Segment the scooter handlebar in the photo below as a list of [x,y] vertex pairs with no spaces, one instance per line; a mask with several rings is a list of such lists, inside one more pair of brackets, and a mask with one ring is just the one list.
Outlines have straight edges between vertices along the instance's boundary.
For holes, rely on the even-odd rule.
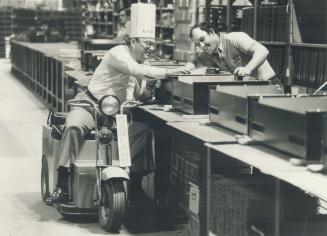
[[130,109],[136,107],[142,104],[143,103],[139,101],[129,100],[124,102],[123,102],[120,108],[120,114],[124,114],[124,109],[127,109],[125,108]]
[[69,108],[74,106],[81,107],[96,107],[97,105],[97,104],[89,100],[85,99],[72,99],[67,102],[67,105]]

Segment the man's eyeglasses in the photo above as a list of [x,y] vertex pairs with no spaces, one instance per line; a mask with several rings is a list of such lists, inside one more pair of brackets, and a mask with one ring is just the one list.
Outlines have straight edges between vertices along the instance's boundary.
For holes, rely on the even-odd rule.
[[139,40],[139,43],[147,50],[151,50],[151,51],[155,50],[156,46],[157,46],[155,42],[151,41],[146,41],[144,42]]

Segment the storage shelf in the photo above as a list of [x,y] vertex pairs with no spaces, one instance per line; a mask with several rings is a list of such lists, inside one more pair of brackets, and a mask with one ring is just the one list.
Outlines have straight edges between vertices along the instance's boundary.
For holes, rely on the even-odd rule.
[[175,44],[174,43],[170,43],[160,42],[161,43],[157,43],[165,46],[174,47],[175,47]]
[[[161,6],[157,7],[156,12],[157,16],[156,31],[156,35],[158,47],[157,50],[165,57],[169,56],[173,57],[173,50],[175,46],[174,41],[168,42],[164,42],[165,39],[173,38],[174,33],[175,29],[175,25],[172,19],[173,18],[175,9],[164,6],[165,2],[160,2]],[[163,19],[162,15],[166,15],[167,18]]]
[[64,11],[60,12],[49,10],[38,10],[16,9],[0,9],[0,35],[6,35],[19,34],[26,30],[33,25],[37,25],[41,22],[45,21],[49,21],[53,22],[60,23],[60,27],[64,30],[68,40],[73,40],[80,39],[84,28],[81,22],[81,12],[77,11]]
[[98,21],[94,22],[91,24],[96,25],[107,25],[112,26],[113,25],[112,22],[96,22]]
[[287,44],[287,42],[280,42],[266,41],[258,41],[261,43],[267,45],[271,45],[282,46],[286,46]]
[[317,44],[301,43],[291,43],[292,46],[296,47],[300,47],[313,48],[317,48],[326,49],[327,47],[327,45],[325,44]]
[[156,11],[174,11],[175,9],[174,8],[170,8],[157,6],[156,9]]
[[[57,111],[65,111],[66,109],[65,105],[67,100],[73,98],[74,92],[65,79],[64,75],[64,71],[70,69],[65,64],[71,60],[76,60],[76,57],[70,58],[60,57],[60,49],[71,50],[78,50],[77,45],[65,43],[27,43],[12,41],[12,55],[11,59],[12,65],[12,73],[26,85],[37,96],[50,108],[52,108]],[[53,51],[49,51],[50,48]]]
[[175,26],[169,26],[161,25],[158,27],[161,27],[163,29],[170,29],[174,30]]
[[101,9],[99,10],[88,10],[88,12],[93,13],[110,13],[114,11],[111,9]]

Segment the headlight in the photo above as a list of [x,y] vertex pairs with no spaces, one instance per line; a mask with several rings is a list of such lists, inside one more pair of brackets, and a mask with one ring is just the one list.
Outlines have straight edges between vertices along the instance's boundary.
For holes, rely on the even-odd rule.
[[119,100],[116,96],[108,95],[103,97],[102,97],[99,103],[99,107],[101,112],[105,115],[110,116],[114,115],[118,113],[120,108],[120,104]]
[[98,134],[98,140],[99,140],[101,144],[106,145],[110,145],[114,138],[114,136],[111,130],[106,127],[102,127]]

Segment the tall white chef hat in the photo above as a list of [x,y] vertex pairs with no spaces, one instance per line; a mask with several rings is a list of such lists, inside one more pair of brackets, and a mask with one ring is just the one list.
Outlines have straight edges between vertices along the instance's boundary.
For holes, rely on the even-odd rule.
[[155,35],[156,13],[156,7],[154,4],[148,3],[134,3],[131,7],[131,20],[130,37],[133,38],[140,38],[138,37],[150,38],[155,39]]

